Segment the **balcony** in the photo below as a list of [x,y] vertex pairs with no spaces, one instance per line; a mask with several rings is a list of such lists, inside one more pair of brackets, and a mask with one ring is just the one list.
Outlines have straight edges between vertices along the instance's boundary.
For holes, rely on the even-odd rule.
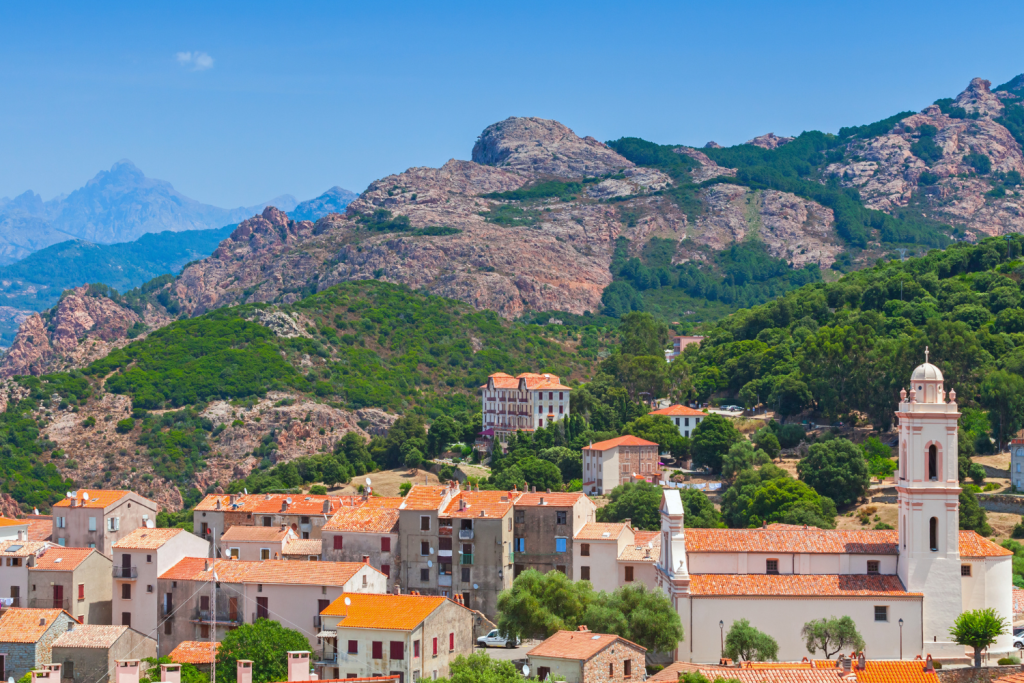
[[[33,598],[28,601],[30,608],[45,609],[61,609],[70,612],[70,599],[38,598]],[[13,606],[17,606],[18,599],[15,598],[16,604]]]
[[441,526],[438,530],[439,536],[451,536],[453,532],[453,528],[450,526]]
[[438,549],[437,553],[439,557],[451,557],[453,552],[451,549]]
[[449,573],[445,575],[438,575],[438,586],[443,587],[450,587],[452,584],[452,577]]
[[467,540],[473,540],[474,536],[473,529],[459,529],[459,539],[464,541]]
[[473,554],[465,553],[461,553],[461,565],[473,565]]
[[12,597],[8,598],[4,598],[4,600],[8,600],[12,603],[8,605],[6,604],[0,603],[0,608],[5,609],[12,607],[18,608],[23,606],[20,597]]
[[193,610],[192,615],[190,620],[196,623],[237,625],[243,624],[242,613],[216,612],[197,608]]
[[121,566],[113,566],[113,578],[118,579],[130,579],[135,580],[138,576],[137,567]]

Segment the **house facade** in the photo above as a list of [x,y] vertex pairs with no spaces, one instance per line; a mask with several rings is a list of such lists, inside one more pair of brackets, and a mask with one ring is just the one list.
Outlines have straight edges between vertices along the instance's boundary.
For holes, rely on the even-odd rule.
[[78,626],[62,634],[53,642],[51,657],[53,663],[62,665],[60,681],[78,683],[108,683],[111,679],[110,673],[118,660],[142,659],[156,657],[156,641],[129,627],[87,624]]
[[92,548],[75,548],[51,546],[28,567],[28,606],[36,608],[56,608],[63,609],[71,614],[82,624],[109,624],[111,620],[112,596],[111,559]]
[[659,444],[637,437],[628,435],[590,445],[582,449],[583,489],[585,493],[599,495],[609,492],[617,486],[632,481],[636,474],[656,483],[660,481]]
[[537,680],[564,680],[568,683],[625,683],[631,681],[643,680],[646,676],[645,661],[646,649],[619,636],[593,633],[584,626],[575,631],[559,631],[530,650],[527,654],[530,670],[535,673]]
[[[415,590],[424,595],[444,595],[441,590],[451,591],[450,586],[439,586],[438,573],[440,526],[440,513],[460,490],[457,482],[452,481],[442,486],[417,485],[412,487],[399,507],[399,558],[400,574],[405,584],[402,589]],[[451,541],[450,525],[445,533]]]
[[1011,455],[1009,476],[1013,487],[1018,493],[1024,491],[1024,438],[1018,437],[1011,440],[1009,449]]
[[668,407],[652,411],[648,414],[665,416],[675,425],[681,436],[689,438],[696,427],[703,419],[707,417],[707,413],[689,407],[684,405],[677,404]]
[[236,560],[253,561],[276,559],[283,559],[283,553],[286,545],[290,542],[299,539],[297,533],[284,523],[276,527],[250,526],[235,525],[229,528],[221,536],[220,556]]
[[566,493],[536,492],[535,488],[531,493],[519,494],[514,500],[514,571],[513,578],[529,568],[545,573],[553,570],[562,572],[570,577],[574,577],[574,537],[588,523],[594,521],[596,509],[594,503],[582,492]]
[[403,578],[400,548],[400,507],[407,499],[396,497],[371,498],[365,505],[358,508],[341,508],[322,529],[322,556],[325,561],[360,562],[367,561],[387,577],[387,591],[391,591],[396,584],[401,585]]
[[15,539],[0,541],[0,598],[6,599],[1,603],[6,607],[28,607],[29,567],[34,566],[39,557],[45,553],[53,545],[48,542],[35,542]]
[[52,645],[58,637],[76,626],[74,618],[68,613],[60,609],[9,608],[0,617],[0,676],[17,680],[28,672],[52,663]]
[[109,557],[114,543],[150,521],[155,522],[158,507],[156,503],[134,492],[124,491],[80,489],[55,504],[52,509],[53,524],[52,531],[52,540],[59,545],[71,547],[92,548]]
[[570,413],[570,388],[560,383],[560,377],[550,374],[524,373],[513,377],[505,373],[496,373],[489,376],[486,384],[480,387],[483,411],[483,436],[493,442],[504,442],[517,431],[533,431],[568,417]]

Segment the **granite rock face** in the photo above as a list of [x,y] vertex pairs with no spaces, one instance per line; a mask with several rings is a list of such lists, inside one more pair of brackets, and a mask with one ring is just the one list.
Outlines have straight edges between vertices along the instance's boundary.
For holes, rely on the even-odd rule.
[[773,133],[768,133],[754,138],[745,142],[744,144],[756,146],[765,149],[773,150],[794,140],[794,137],[790,137],[778,136]]

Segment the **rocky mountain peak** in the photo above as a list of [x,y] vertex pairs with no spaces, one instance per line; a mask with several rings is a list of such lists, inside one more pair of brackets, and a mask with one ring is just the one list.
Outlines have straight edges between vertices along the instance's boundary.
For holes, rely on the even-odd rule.
[[568,178],[576,178],[617,172],[635,165],[590,136],[581,138],[566,126],[556,121],[532,117],[511,117],[485,128],[473,148],[472,161],[482,165],[497,166],[516,172],[532,175],[551,175]]
[[790,137],[778,136],[773,133],[768,133],[748,140],[744,144],[760,147],[764,149],[773,150],[794,140],[796,138]]
[[961,107],[970,114],[974,113],[996,117],[1002,114],[1004,106],[1000,100],[991,90],[991,82],[981,78],[974,78],[963,92],[959,94],[955,100],[956,106]]

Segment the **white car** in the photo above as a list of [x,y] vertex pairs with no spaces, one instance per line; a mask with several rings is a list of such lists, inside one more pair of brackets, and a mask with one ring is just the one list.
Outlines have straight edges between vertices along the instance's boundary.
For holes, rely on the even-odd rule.
[[1024,633],[1021,633],[1014,636],[1013,643],[1015,649],[1024,649]]
[[477,642],[478,646],[485,647],[501,647],[512,648],[517,647],[519,643],[518,639],[513,639],[509,640],[501,636],[498,630],[494,629],[487,634],[483,636],[478,637]]

